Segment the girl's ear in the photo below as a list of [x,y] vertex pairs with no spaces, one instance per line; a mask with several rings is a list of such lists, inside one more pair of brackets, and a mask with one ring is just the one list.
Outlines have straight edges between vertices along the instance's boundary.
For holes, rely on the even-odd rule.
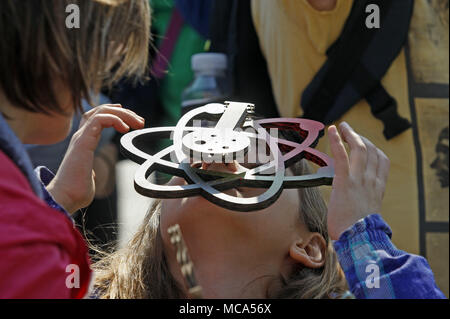
[[311,268],[319,268],[324,265],[325,261],[326,242],[322,235],[318,233],[310,233],[307,238],[302,239],[300,238],[296,240],[291,244],[289,252],[290,257],[296,262],[300,263],[306,267]]

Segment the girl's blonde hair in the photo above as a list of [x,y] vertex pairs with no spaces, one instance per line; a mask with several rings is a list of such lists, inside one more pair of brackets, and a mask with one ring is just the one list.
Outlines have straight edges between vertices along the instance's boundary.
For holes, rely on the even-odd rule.
[[[287,278],[283,279],[283,284],[280,290],[276,292],[273,298],[316,299],[340,298],[346,295],[348,288],[344,273],[341,268],[327,229],[327,208],[318,188],[299,188],[300,206],[300,217],[302,222],[307,226],[309,231],[321,234],[324,238],[327,245],[325,253],[325,262],[324,266],[318,269],[313,269],[300,266]],[[301,175],[311,173],[306,161],[302,161],[293,167],[294,175]]]
[[[125,298],[129,299],[142,298],[187,298],[170,272],[164,251],[159,225],[160,217],[160,203],[158,200],[150,209],[139,229],[127,246],[105,256],[92,266],[96,274],[95,287],[95,296],[101,298]],[[318,232],[324,237],[327,243],[325,255],[325,265],[318,269],[311,269],[299,265],[288,278],[282,278],[282,287],[274,291],[267,297],[276,298],[341,298],[347,291],[347,285],[344,274],[340,266],[327,231],[327,209],[318,188],[299,188],[300,202],[299,217],[311,232]],[[305,161],[300,161],[293,169],[295,174],[308,174],[309,169]]]
[[95,280],[94,285],[94,297],[106,299],[151,299],[184,298],[182,290],[171,274],[164,252],[162,239],[159,226],[160,222],[160,202],[158,199],[150,208],[137,232],[125,247],[118,250],[110,254],[97,251],[100,257],[99,261],[93,264],[94,276]]

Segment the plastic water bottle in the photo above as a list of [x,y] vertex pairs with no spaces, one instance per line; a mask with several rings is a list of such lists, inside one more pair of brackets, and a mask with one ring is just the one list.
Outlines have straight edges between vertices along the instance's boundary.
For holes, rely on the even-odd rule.
[[210,103],[223,103],[227,98],[230,92],[230,86],[227,80],[226,72],[227,68],[227,55],[220,53],[200,53],[192,56],[191,63],[191,67],[195,74],[195,77],[193,81],[182,93],[182,114],[183,114],[197,107]]

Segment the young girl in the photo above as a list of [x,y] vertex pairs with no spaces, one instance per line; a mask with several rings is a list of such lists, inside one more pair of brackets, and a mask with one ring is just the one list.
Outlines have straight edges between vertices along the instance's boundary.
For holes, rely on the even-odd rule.
[[[178,264],[168,231],[175,223],[180,226],[193,266],[194,274],[204,298],[345,298],[349,288],[356,298],[441,298],[445,297],[435,285],[433,275],[425,259],[397,250],[390,240],[391,230],[377,213],[381,211],[381,204],[389,169],[389,159],[367,139],[354,132],[348,124],[342,122],[339,134],[335,126],[331,126],[328,131],[330,145],[335,162],[335,176],[328,210],[317,188],[303,188],[298,190],[285,190],[273,205],[260,211],[243,213],[221,208],[200,197],[161,200],[151,208],[139,230],[127,246],[101,260],[93,266],[96,272],[95,296],[102,298],[190,298],[188,286]],[[237,173],[243,168],[238,164],[203,164],[201,169]],[[227,191],[230,195],[246,197],[256,196],[257,189],[241,188]],[[308,172],[306,163],[302,161],[292,169],[294,174],[304,174]],[[181,185],[184,180],[174,177],[172,183]],[[340,135],[350,148],[348,155]]]
[[[51,144],[63,140],[69,132],[74,111],[80,110],[80,99],[90,100],[90,93],[97,94],[102,86],[111,84],[123,76],[138,77],[144,73],[147,60],[149,29],[149,9],[147,0],[105,0],[87,1],[65,0],[58,1],[34,0],[6,0],[0,2],[0,113],[0,298],[79,298],[86,295],[91,277],[86,245],[68,214],[88,205],[94,196],[94,174],[92,169],[94,152],[103,128],[112,127],[123,133],[132,128],[142,128],[144,124],[140,117],[118,105],[103,105],[85,113],[79,129],[72,138],[68,151],[56,176],[42,168],[38,170],[38,178],[33,170],[23,144]],[[80,21],[79,29],[66,27],[67,11],[69,4],[78,9],[75,13]]]

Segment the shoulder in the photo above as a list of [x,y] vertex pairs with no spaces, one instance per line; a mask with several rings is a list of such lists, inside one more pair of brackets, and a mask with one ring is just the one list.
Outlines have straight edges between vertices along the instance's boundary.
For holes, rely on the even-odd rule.
[[24,195],[27,193],[32,193],[32,189],[27,180],[20,170],[8,156],[0,150],[0,197],[3,201],[3,197],[7,196],[18,195]]
[[35,195],[27,179],[13,161],[2,152],[0,150],[0,229],[4,228],[6,225],[17,224],[25,228],[29,226],[28,219],[32,219],[34,224],[42,220],[45,216],[50,214],[49,208],[44,201]]
[[[4,273],[12,274],[11,271],[17,267],[23,269],[25,267],[29,277],[43,278],[52,273],[57,276],[59,281],[66,276],[66,265],[71,264],[79,265],[82,285],[80,289],[71,290],[72,295],[82,296],[86,291],[91,275],[87,247],[81,235],[74,225],[72,221],[60,212],[50,207],[42,200],[34,194],[27,180],[18,167],[0,150],[0,248],[2,255],[8,262],[0,266],[0,279]],[[61,282],[57,282],[55,287],[62,287]]]
[[5,245],[5,242],[26,244],[28,241],[32,243],[36,241],[54,242],[59,244],[71,246],[75,245],[75,238],[74,233],[76,230],[73,225],[72,221],[60,212],[51,208],[44,201],[34,194],[27,180],[20,170],[4,153],[0,151],[0,245]]

